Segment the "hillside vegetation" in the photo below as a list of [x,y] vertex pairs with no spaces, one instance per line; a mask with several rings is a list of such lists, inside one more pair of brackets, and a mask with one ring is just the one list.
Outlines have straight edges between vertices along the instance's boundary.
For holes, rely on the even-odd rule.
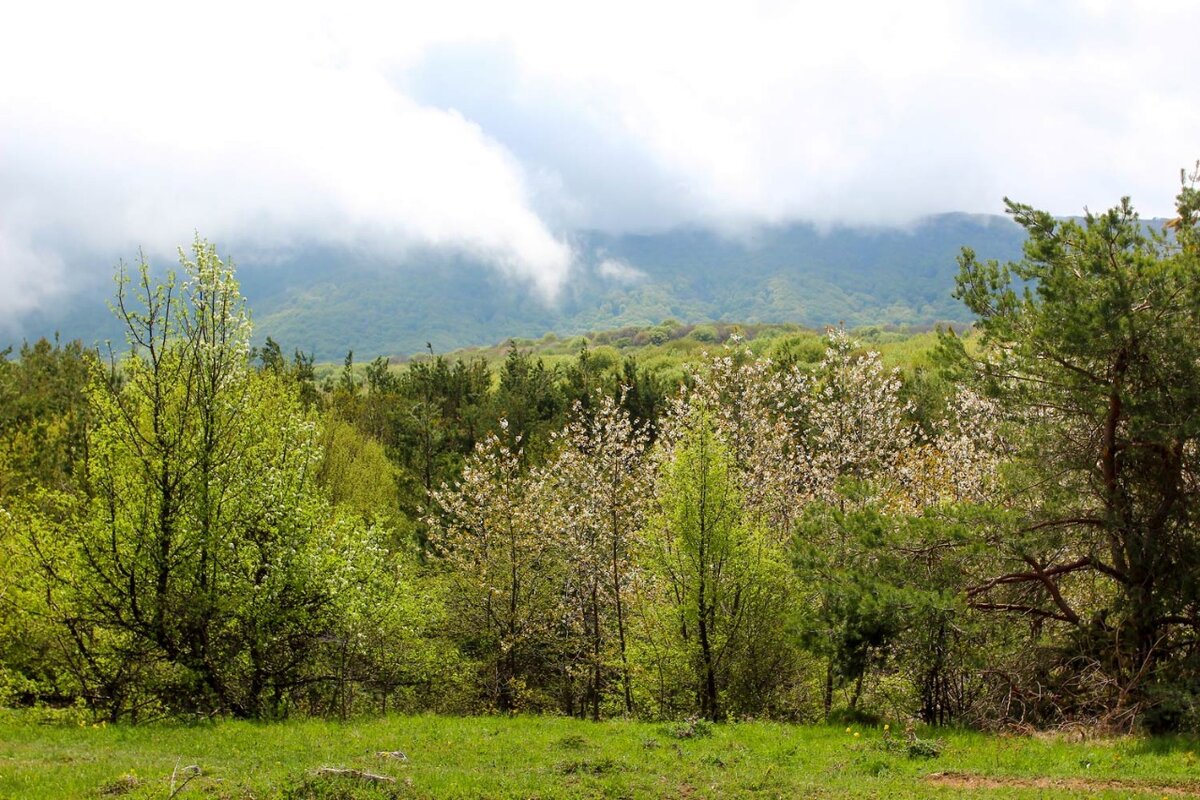
[[[628,326],[648,327],[672,318],[690,324],[715,321],[795,323],[818,328],[828,325],[917,325],[970,319],[951,294],[957,249],[968,244],[985,256],[1006,259],[1018,256],[1024,233],[1005,218],[944,215],[905,229],[840,227],[824,231],[801,224],[761,230],[744,239],[727,238],[699,229],[635,236],[583,235],[574,243],[581,258],[556,304],[547,305],[531,295],[527,287],[504,279],[487,266],[430,259],[407,264],[330,270],[327,258],[281,268],[277,275],[289,288],[267,294],[247,293],[257,310],[259,331],[316,353],[320,359],[336,358],[352,347],[362,353],[404,355],[419,352],[428,340],[440,351],[515,337],[539,338],[550,330],[564,336]],[[598,267],[607,260],[629,268],[623,277],[607,277]]]
[[963,248],[953,292],[978,323],[969,331],[812,330],[793,324],[656,324],[408,360],[346,360],[321,377],[311,356],[268,338],[257,348],[239,281],[213,245],[197,237],[176,278],[161,281],[149,263],[119,273],[115,309],[131,346],[122,354],[42,340],[0,360],[0,700],[11,706],[77,710],[81,719],[120,724],[204,719],[357,718],[398,713],[561,715],[588,719],[904,723],[989,729],[1065,729],[1104,733],[1200,732],[1200,418],[1200,173],[1178,195],[1179,216],[1165,230],[1146,226],[1126,201],[1104,213],[1066,222],[1014,202],[1009,211],[1028,236],[1021,260],[1001,264]]
[[[270,261],[249,255],[239,259],[239,282],[255,314],[255,340],[261,344],[267,336],[315,356],[317,361],[340,360],[349,349],[368,359],[380,355],[404,357],[423,352],[428,341],[439,352],[503,341],[510,337],[539,339],[550,330],[563,337],[630,326],[648,328],[671,318],[685,324],[729,320],[745,323],[793,323],[819,329],[831,325],[929,328],[937,322],[970,320],[970,313],[952,297],[957,252],[966,244],[984,257],[1017,258],[1025,233],[1005,217],[947,214],[923,220],[907,228],[786,225],[756,229],[734,237],[695,228],[639,235],[577,234],[571,241],[577,258],[560,295],[551,303],[535,295],[528,284],[506,276],[487,263],[416,251],[401,259],[384,259],[368,251],[298,246]],[[22,330],[31,340],[58,330],[67,339],[122,341],[123,334],[102,302],[103,293],[90,292],[26,320]]]
[[[698,366],[709,356],[733,347],[743,347],[757,355],[784,364],[817,363],[824,353],[826,332],[792,323],[743,323],[722,321],[692,325],[668,318],[655,325],[586,332],[564,337],[551,332],[537,339],[515,337],[487,346],[464,347],[442,354],[426,352],[407,357],[390,357],[385,360],[391,371],[402,372],[412,366],[438,358],[452,362],[482,361],[491,372],[497,375],[513,349],[555,370],[567,373],[584,353],[594,369],[604,372],[618,371],[623,362],[631,360],[641,368],[672,384],[682,380],[688,368]],[[849,330],[853,339],[878,352],[886,365],[908,371],[933,369],[937,332],[868,326]],[[320,382],[333,381],[344,369],[345,361],[314,363],[314,373]],[[352,360],[352,374],[365,381],[367,362]],[[966,342],[974,342],[973,328],[963,325],[957,329]]]

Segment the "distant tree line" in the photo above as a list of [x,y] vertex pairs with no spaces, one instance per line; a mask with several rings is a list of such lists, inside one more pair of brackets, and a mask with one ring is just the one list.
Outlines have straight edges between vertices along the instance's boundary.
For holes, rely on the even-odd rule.
[[1200,729],[1200,251],[1195,174],[1178,195],[1178,217],[1160,232],[1141,223],[1127,201],[1105,213],[1067,222],[1012,202],[1008,210],[1029,235],[1022,261],[1003,265],[963,252],[956,294],[979,319],[974,339],[942,332],[934,364],[894,371],[842,329],[831,329],[812,358],[764,358],[734,337],[672,380],[634,360],[597,359],[584,345],[568,366],[555,368],[513,345],[502,365],[430,354],[397,369],[382,358],[318,382],[312,358],[271,341],[252,349],[250,320],[231,267],[202,239],[181,255],[180,273],[156,282],[147,263],[118,270],[114,311],[126,330],[126,347],[105,351],[41,340],[0,361],[0,701],[11,705],[81,706],[110,721],[221,714],[253,718],[402,711],[559,713],[587,717],[840,719],[913,718],[932,724],[1047,726],[1081,721],[1117,729]]

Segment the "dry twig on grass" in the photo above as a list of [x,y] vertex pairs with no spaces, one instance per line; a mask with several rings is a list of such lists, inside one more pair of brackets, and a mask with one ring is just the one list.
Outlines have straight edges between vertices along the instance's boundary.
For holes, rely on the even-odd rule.
[[195,778],[201,775],[201,768],[197,765],[191,765],[183,768],[182,773],[185,777],[182,783],[176,788],[176,776],[180,774],[179,763],[178,759],[170,779],[170,793],[167,800],[172,800]]
[[371,773],[359,770],[343,768],[329,767],[323,767],[316,770],[316,775],[320,776],[352,778],[363,781],[377,783],[395,783],[396,779],[393,777]]

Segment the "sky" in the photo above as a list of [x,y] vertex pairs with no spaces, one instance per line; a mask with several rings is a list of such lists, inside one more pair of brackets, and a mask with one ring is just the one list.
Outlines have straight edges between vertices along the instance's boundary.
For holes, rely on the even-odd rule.
[[139,252],[165,259],[197,233],[235,248],[240,260],[270,261],[309,246],[354,247],[399,260],[416,248],[463,253],[552,300],[578,268],[571,235],[580,230],[651,231],[692,224],[736,233],[788,221],[857,225],[902,224],[938,212],[1001,213],[1005,195],[1063,215],[1106,208],[1128,194],[1145,217],[1169,215],[1181,170],[1200,157],[1200,50],[1191,42],[1200,26],[1200,4],[1192,2],[839,2],[367,3],[62,3],[42,0],[6,8],[0,32],[0,323],[44,308]]

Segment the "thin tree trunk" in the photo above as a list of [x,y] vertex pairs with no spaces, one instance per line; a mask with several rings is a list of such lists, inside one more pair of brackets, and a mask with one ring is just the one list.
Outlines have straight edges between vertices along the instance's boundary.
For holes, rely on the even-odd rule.
[[699,615],[698,624],[698,634],[702,657],[704,672],[704,682],[702,698],[702,713],[716,723],[719,718],[715,672],[711,644],[709,637],[709,625],[705,594],[706,587],[704,581],[700,582],[698,596]]
[[592,698],[592,717],[595,722],[600,720],[600,703],[602,676],[601,671],[601,643],[598,587],[594,582],[591,591],[593,626],[593,677],[591,690]]
[[619,568],[619,555],[617,531],[617,511],[613,509],[612,561],[612,575],[620,654],[622,665],[622,676],[625,710],[626,716],[631,716],[633,711],[630,670],[628,661],[623,606]]
[[824,709],[824,717],[827,722],[830,718],[832,707],[834,683],[833,674],[833,660],[831,656],[827,662],[827,664],[824,687],[823,705]]

